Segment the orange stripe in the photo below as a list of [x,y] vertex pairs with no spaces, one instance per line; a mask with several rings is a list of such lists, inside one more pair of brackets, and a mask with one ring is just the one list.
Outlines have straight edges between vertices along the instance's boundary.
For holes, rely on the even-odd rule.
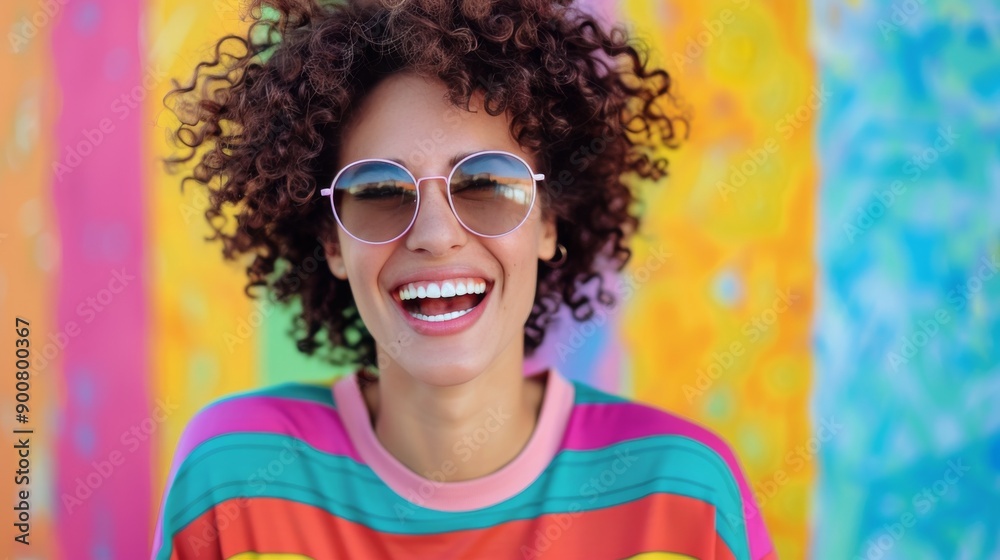
[[[445,560],[473,556],[484,559],[490,553],[510,559],[512,543],[520,543],[515,556],[523,558],[543,557],[547,560],[566,560],[582,558],[622,558],[653,551],[671,552],[699,558],[733,559],[732,554],[715,531],[715,511],[711,505],[693,498],[669,494],[655,494],[634,502],[594,511],[548,515],[530,520],[511,521],[491,528],[460,531],[439,535],[414,535],[381,533],[359,524],[335,517],[317,507],[278,498],[257,498],[228,500],[201,515],[173,538],[175,553],[186,560],[222,560],[243,552],[300,554],[315,559],[413,557]],[[214,527],[218,527],[224,539],[218,539]]]

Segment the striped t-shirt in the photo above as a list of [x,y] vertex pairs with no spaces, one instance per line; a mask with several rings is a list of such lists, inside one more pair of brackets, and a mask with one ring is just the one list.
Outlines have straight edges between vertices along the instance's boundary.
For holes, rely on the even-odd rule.
[[[537,426],[519,456],[494,473],[472,480],[445,483],[442,472],[414,473],[388,453],[377,439],[356,375],[344,377],[330,387],[291,383],[222,399],[201,410],[187,427],[179,443],[155,534],[152,559],[316,560],[405,558],[443,560],[463,558],[488,559],[753,559],[775,558],[772,543],[733,453],[719,437],[696,424],[647,405],[632,402],[566,379],[556,369],[549,369]],[[507,416],[499,409],[481,427],[455,446],[454,462],[469,460],[477,443],[484,443]]]

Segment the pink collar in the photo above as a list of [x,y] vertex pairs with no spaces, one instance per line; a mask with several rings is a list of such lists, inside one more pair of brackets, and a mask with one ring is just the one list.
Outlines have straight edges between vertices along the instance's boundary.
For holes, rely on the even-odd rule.
[[357,374],[345,376],[333,385],[333,395],[348,436],[363,461],[395,492],[412,503],[430,509],[453,512],[474,510],[489,507],[517,495],[535,481],[548,466],[560,448],[574,402],[574,386],[554,368],[537,375],[548,375],[538,422],[525,448],[510,462],[494,473],[475,479],[456,482],[441,482],[426,478],[410,470],[389,453],[378,440],[371,425],[369,413],[357,381]]

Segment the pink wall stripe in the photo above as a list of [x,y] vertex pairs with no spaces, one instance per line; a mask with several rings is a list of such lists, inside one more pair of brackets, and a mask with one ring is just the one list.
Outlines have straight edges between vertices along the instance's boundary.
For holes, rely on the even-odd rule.
[[58,476],[54,503],[62,558],[141,558],[149,555],[150,455],[158,422],[147,401],[146,324],[142,173],[141,128],[147,125],[139,104],[152,84],[145,84],[139,46],[135,44],[140,18],[139,3],[93,0],[69,3],[52,32],[52,48],[62,105],[57,124],[52,179],[52,194],[60,231],[62,264],[58,287],[57,325],[67,337],[59,386],[64,392],[59,408]]

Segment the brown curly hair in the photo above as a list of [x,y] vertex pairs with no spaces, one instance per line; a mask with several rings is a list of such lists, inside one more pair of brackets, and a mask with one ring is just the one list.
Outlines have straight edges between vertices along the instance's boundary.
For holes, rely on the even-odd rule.
[[227,259],[249,257],[247,295],[255,285],[270,289],[275,300],[286,305],[301,297],[301,311],[291,329],[299,350],[311,355],[324,344],[316,339],[325,328],[332,363],[374,365],[376,348],[356,309],[348,284],[333,277],[324,261],[323,241],[337,238],[331,208],[319,191],[333,179],[340,132],[361,99],[386,75],[406,70],[444,81],[454,106],[468,109],[471,95],[481,91],[489,115],[510,114],[512,136],[538,156],[538,169],[547,175],[539,194],[543,210],[556,218],[558,240],[568,249],[568,260],[559,268],[539,266],[535,302],[524,332],[525,351],[529,354],[539,346],[556,311],[565,302],[579,322],[592,318],[596,304],[612,307],[616,301],[598,271],[608,266],[620,271],[631,256],[626,240],[638,225],[638,208],[626,178],[658,180],[666,174],[667,159],[655,156],[662,146],[674,147],[686,133],[686,121],[679,116],[668,73],[649,64],[648,57],[621,26],[605,30],[594,17],[572,6],[572,0],[389,0],[332,4],[303,0],[255,0],[250,7],[255,20],[244,37],[228,35],[215,42],[213,60],[198,63],[188,86],[175,85],[163,100],[181,122],[173,136],[184,152],[167,158],[168,169],[192,161],[193,167],[181,184],[193,181],[208,191],[209,207],[204,213]]

